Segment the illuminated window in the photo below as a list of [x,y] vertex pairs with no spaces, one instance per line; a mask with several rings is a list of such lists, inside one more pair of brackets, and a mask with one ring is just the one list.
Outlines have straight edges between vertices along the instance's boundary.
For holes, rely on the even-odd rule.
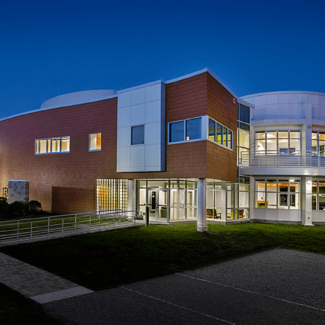
[[300,209],[300,180],[294,179],[256,179],[255,184],[255,208],[278,209],[293,209],[297,210]]
[[233,147],[233,132],[229,129],[216,122],[210,118],[209,119],[209,135],[208,139],[224,146],[230,149],[234,148]]
[[64,137],[59,137],[43,139],[39,139],[35,140],[35,154],[46,154],[53,153],[70,152],[70,138],[71,137],[68,136]]
[[95,134],[90,134],[89,137],[89,151],[100,151],[101,149],[101,133],[97,133]]
[[261,131],[255,132],[255,150],[256,154],[261,155],[276,155],[278,154],[282,155],[286,155],[291,154],[300,155],[301,145],[301,138],[300,131],[276,130],[272,130],[268,131]]

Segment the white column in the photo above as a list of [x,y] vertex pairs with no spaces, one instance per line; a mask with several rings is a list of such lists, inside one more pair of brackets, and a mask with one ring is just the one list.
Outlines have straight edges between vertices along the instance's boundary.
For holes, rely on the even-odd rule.
[[250,181],[250,191],[249,195],[250,199],[249,198],[250,204],[249,202],[250,214],[250,219],[252,220],[254,219],[255,203],[255,178],[251,176],[249,177]]
[[206,179],[199,179],[198,182],[198,202],[197,221],[197,231],[201,232],[205,232],[207,230],[206,221]]
[[129,179],[128,182],[128,204],[127,211],[134,211],[128,213],[128,216],[135,216],[135,211],[134,213],[135,207],[135,181],[131,179]]
[[302,216],[302,224],[305,226],[312,226],[312,177],[308,177],[304,176],[301,178],[301,182],[302,208],[302,212],[301,210]]
[[226,223],[227,219],[227,186],[226,182],[222,182],[221,187],[221,221],[222,221]]

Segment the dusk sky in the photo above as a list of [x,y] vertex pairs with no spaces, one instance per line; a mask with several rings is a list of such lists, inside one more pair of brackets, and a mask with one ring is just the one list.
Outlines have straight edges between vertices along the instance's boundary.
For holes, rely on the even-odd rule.
[[207,67],[238,96],[267,91],[288,90],[301,90],[325,92],[325,0],[265,1],[205,1],[127,1],[123,0],[115,1],[61,1],[14,1],[1,1],[0,18],[1,49],[0,54],[0,118],[40,108],[42,102],[55,96],[71,92],[96,89],[121,89],[161,79],[169,80]]

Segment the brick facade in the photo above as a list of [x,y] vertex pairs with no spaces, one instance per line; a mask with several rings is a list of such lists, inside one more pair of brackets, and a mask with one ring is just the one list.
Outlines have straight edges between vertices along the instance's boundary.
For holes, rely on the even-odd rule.
[[[166,145],[166,172],[116,173],[117,119],[117,98],[113,98],[95,102],[72,106],[40,111],[8,119],[0,122],[0,164],[1,168],[0,183],[1,187],[6,187],[9,179],[18,179],[29,180],[30,188],[30,200],[37,200],[41,202],[44,210],[67,212],[92,211],[96,208],[95,188],[97,178],[127,178],[131,179],[142,178],[212,178],[232,181],[236,181],[237,168],[236,163],[237,132],[236,121],[236,106],[233,102],[233,96],[213,78],[208,72],[196,76],[175,82],[166,85],[166,144],[167,142],[167,123],[173,121],[205,115],[209,115],[232,130],[234,137],[234,150],[229,150],[209,141],[202,141],[180,144]],[[70,136],[70,153],[35,155],[35,139]],[[102,151],[88,152],[88,134],[102,133]]]

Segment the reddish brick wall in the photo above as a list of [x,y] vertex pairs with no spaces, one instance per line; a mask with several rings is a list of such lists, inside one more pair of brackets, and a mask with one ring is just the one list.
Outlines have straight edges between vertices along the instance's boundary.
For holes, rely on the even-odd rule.
[[[184,178],[188,177],[199,178],[211,177],[217,179],[236,181],[236,105],[232,103],[232,96],[207,73],[206,73],[166,85],[166,144],[167,142],[167,123],[172,121],[205,115],[211,116],[233,130],[234,134],[234,151],[228,150],[208,141],[203,141],[170,145],[166,145],[166,172],[130,173],[116,173],[117,117],[117,98],[90,103],[41,111],[5,120],[0,122],[0,187],[6,187],[9,179],[24,179],[30,181],[30,200],[37,200],[41,202],[44,210],[71,212],[95,210],[96,202],[95,197],[96,179],[101,178]],[[35,155],[35,139],[70,135],[71,146],[70,153]],[[102,132],[102,150],[97,152],[88,152],[88,134]]]

